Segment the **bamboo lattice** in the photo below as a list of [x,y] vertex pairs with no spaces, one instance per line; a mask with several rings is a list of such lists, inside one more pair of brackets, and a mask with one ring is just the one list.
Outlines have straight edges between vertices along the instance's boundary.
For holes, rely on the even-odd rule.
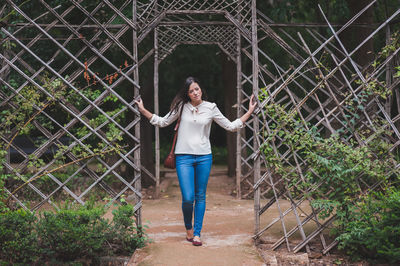
[[[384,80],[399,104],[398,79],[393,79],[393,64],[398,58],[399,49],[392,51],[379,68],[372,68],[372,63],[362,69],[354,60],[354,55],[363,43],[350,51],[346,50],[338,35],[351,25],[376,1],[372,2],[340,28],[331,26],[327,18],[325,24],[331,31],[331,37],[324,37],[316,28],[306,27],[300,34],[275,26],[273,21],[256,9],[256,1],[229,0],[110,1],[104,0],[95,5],[84,5],[82,1],[72,0],[70,7],[53,6],[42,0],[35,0],[43,13],[27,14],[11,0],[6,0],[8,6],[22,16],[24,21],[14,26],[11,32],[6,26],[0,29],[5,37],[1,44],[10,41],[16,46],[0,56],[3,63],[0,72],[1,84],[1,108],[18,111],[18,103],[24,98],[23,87],[31,86],[52,101],[51,107],[33,106],[40,114],[32,123],[36,132],[40,132],[45,140],[38,148],[30,152],[13,142],[10,147],[24,159],[16,165],[6,164],[7,171],[22,175],[29,172],[28,162],[32,155],[40,158],[55,146],[66,145],[62,140],[67,136],[70,141],[63,153],[68,161],[76,162],[76,171],[62,180],[47,171],[55,167],[53,158],[29,179],[45,174],[49,189],[35,181],[30,182],[20,193],[37,193],[38,199],[29,207],[19,199],[18,194],[12,195],[12,201],[24,208],[34,210],[47,203],[54,204],[53,197],[60,192],[84,205],[91,192],[104,191],[115,201],[123,195],[133,195],[139,223],[141,203],[140,182],[140,170],[145,170],[159,188],[159,132],[156,128],[156,172],[155,177],[140,165],[139,113],[131,102],[139,93],[138,69],[142,63],[154,56],[155,113],[158,113],[158,66],[180,44],[216,44],[237,64],[237,116],[246,112],[251,94],[265,93],[256,114],[246,124],[246,129],[237,134],[236,175],[236,189],[240,198],[255,198],[255,239],[264,237],[274,228],[279,228],[283,233],[280,239],[272,244],[272,250],[285,244],[288,250],[295,252],[317,246],[326,254],[338,243],[327,236],[327,229],[331,227],[335,217],[324,220],[318,218],[319,210],[310,207],[309,191],[293,195],[286,185],[290,180],[277,176],[268,164],[268,155],[260,151],[261,146],[268,145],[274,148],[274,154],[287,166],[297,170],[295,174],[302,178],[306,171],[313,173],[308,164],[277,135],[274,140],[266,140],[276,123],[271,116],[263,111],[269,104],[279,104],[287,114],[296,113],[306,128],[313,126],[318,133],[328,136],[341,130],[344,142],[354,141],[359,146],[366,145],[372,138],[363,140],[354,128],[376,132],[375,121],[379,120],[387,132],[381,137],[391,145],[391,151],[397,150],[400,143],[399,123],[400,115],[392,116],[386,102],[376,96],[370,97],[351,124],[349,116],[355,115],[346,105],[346,101],[358,98],[370,80]],[[54,95],[43,85],[45,77],[52,82],[58,81],[87,105],[83,107],[63,96]],[[110,160],[98,155],[85,139],[93,138],[103,144],[102,151],[125,146]],[[378,26],[364,42],[387,30],[389,23],[399,18],[400,8]],[[100,94],[92,99],[84,94],[87,74]],[[358,185],[367,193],[379,187],[379,183],[367,183],[361,174]],[[111,127],[117,129],[123,141],[109,141],[106,132]],[[110,115],[107,102],[111,95],[122,108]],[[72,151],[77,146],[86,151],[90,158],[81,162]],[[91,127],[90,120],[97,115],[105,116],[105,121],[96,127]],[[42,42],[52,48],[44,59],[38,56]],[[144,39],[153,42],[153,47],[138,58],[138,50],[145,48]],[[11,126],[8,134],[0,136],[8,144],[17,131]],[[59,122],[51,116],[54,111],[64,114],[69,120]],[[73,186],[76,176],[87,176],[79,189]],[[91,168],[92,164],[99,164],[106,170],[100,174]],[[127,63],[115,61],[114,54],[122,54]],[[19,76],[17,82],[12,83],[6,78],[11,74]],[[118,73],[113,83],[105,79],[111,73]],[[9,193],[23,181],[19,180],[6,189]],[[98,73],[99,65],[108,67],[109,73]],[[133,39],[133,47],[127,47],[123,38]],[[271,58],[272,51],[280,50],[280,58]],[[86,134],[77,135],[77,127],[84,128]],[[300,233],[301,241],[293,242],[291,238]],[[328,60],[331,66],[328,70],[321,68]],[[131,88],[131,93],[123,93],[120,88]],[[400,165],[394,165],[389,175],[398,170]],[[41,123],[50,119],[51,129]],[[270,218],[277,213],[267,225],[264,217]],[[326,181],[315,175],[320,184]],[[121,166],[132,170],[120,171]],[[301,180],[295,187],[302,188]],[[291,130],[281,125],[283,131]]]
[[[65,201],[71,198],[83,205],[89,199],[97,194],[109,199],[109,204],[125,196],[131,195],[139,224],[141,203],[139,148],[141,138],[138,134],[140,115],[133,105],[133,99],[139,89],[134,73],[137,69],[137,56],[135,50],[123,43],[123,38],[133,38],[136,28],[132,15],[128,18],[124,14],[131,13],[134,1],[121,1],[114,3],[103,1],[94,5],[83,5],[81,1],[72,1],[69,6],[58,6],[43,0],[33,1],[37,11],[34,15],[24,11],[25,6],[15,1],[7,1],[5,11],[14,10],[22,20],[17,26],[1,27],[3,38],[2,43],[12,43],[14,47],[5,54],[0,55],[3,64],[0,73],[2,89],[0,97],[2,110],[10,108],[14,112],[20,111],[19,103],[27,96],[24,92],[27,88],[31,88],[38,93],[38,97],[52,103],[41,111],[41,106],[32,106],[39,113],[31,123],[32,131],[41,142],[31,151],[11,140],[18,130],[15,124],[9,125],[8,133],[1,136],[2,140],[10,146],[8,152],[21,159],[16,163],[4,165],[7,170],[16,174],[17,178],[7,183],[6,188],[12,202],[26,209],[35,210],[48,203],[57,208],[54,198]],[[75,166],[65,175],[56,174],[53,170],[59,168],[60,157],[65,164]],[[35,157],[45,163],[31,174],[29,162]],[[119,53],[126,62],[118,62],[112,57],[113,53]],[[36,195],[30,203],[20,199],[32,193]],[[118,108],[111,112],[109,102],[111,98]],[[125,23],[120,27],[111,27],[117,20]],[[115,138],[107,134],[111,129],[115,129]],[[129,93],[123,92],[122,87],[130,89]],[[96,91],[95,95],[88,94],[90,90]],[[106,157],[111,155],[109,151],[113,151],[111,160]],[[47,51],[43,53],[42,47],[46,47]],[[14,80],[9,80],[8,76],[13,76]],[[27,183],[17,191],[17,187]],[[96,119],[102,120],[97,124]]]

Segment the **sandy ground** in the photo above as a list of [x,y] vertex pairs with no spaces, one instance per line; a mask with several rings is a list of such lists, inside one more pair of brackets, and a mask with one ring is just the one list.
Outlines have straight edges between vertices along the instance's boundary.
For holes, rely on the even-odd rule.
[[130,261],[130,265],[234,265],[265,265],[257,250],[251,237],[253,232],[254,224],[253,200],[237,200],[230,194],[234,187],[234,179],[224,175],[226,169],[214,167],[210,176],[207,193],[207,205],[202,232],[203,247],[196,247],[186,241],[181,208],[181,197],[176,174],[168,173],[162,183],[162,190],[160,199],[143,201],[143,223],[148,226],[147,232],[153,242],[146,247],[135,252]]

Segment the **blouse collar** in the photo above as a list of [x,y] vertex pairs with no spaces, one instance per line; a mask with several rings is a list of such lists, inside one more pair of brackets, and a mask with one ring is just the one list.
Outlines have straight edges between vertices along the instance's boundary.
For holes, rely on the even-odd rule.
[[198,107],[202,105],[204,103],[204,99],[201,103],[196,106],[194,106],[190,103],[192,102],[188,102],[189,110],[190,108],[192,112],[193,108],[195,111],[197,109],[198,111]]
[[203,100],[199,105],[195,106],[193,106],[189,101],[188,103],[188,107],[191,112],[192,113],[194,122],[198,121],[197,120],[197,115],[199,111],[199,107],[205,102]]

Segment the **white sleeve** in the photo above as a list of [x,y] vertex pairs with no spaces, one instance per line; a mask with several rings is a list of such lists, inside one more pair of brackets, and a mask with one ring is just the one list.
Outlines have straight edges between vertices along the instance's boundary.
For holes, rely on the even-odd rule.
[[153,125],[160,127],[165,127],[171,124],[177,119],[179,115],[179,111],[170,113],[172,112],[170,111],[168,114],[163,117],[161,117],[155,114],[153,114],[150,120],[150,123]]
[[232,122],[225,117],[220,111],[218,107],[214,103],[213,114],[213,120],[219,125],[223,128],[229,131],[231,131],[233,132],[238,130],[239,129],[244,127],[244,125],[242,121],[239,118],[235,120]]

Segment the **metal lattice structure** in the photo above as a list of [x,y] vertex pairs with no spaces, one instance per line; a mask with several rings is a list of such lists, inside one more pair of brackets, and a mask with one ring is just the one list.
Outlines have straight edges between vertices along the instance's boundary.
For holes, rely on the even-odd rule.
[[161,26],[156,29],[157,31],[159,47],[159,60],[161,61],[167,57],[178,45],[187,44],[217,44],[221,50],[225,52],[234,61],[236,61],[238,36],[235,27],[229,25],[225,26],[211,25],[206,26],[184,26],[186,27],[178,26]]
[[[266,155],[260,151],[260,146],[267,145],[274,147],[275,156],[296,169],[299,176],[309,170],[306,163],[278,137],[271,141],[259,132],[271,133],[274,120],[262,110],[270,104],[279,103],[287,113],[297,112],[305,125],[311,124],[321,133],[329,135],[341,129],[346,132],[344,141],[355,140],[360,146],[366,143],[345,127],[349,112],[345,105],[346,99],[358,97],[365,84],[371,80],[385,80],[399,103],[398,79],[393,78],[393,62],[398,59],[399,49],[392,51],[381,66],[369,72],[370,66],[362,68],[351,57],[367,41],[388,28],[388,24],[399,17],[400,9],[389,16],[387,20],[377,27],[364,42],[351,51],[347,50],[337,35],[346,29],[376,1],[372,2],[338,30],[325,21],[333,36],[327,38],[311,28],[306,30],[306,35],[296,34],[274,27],[274,22],[257,10],[256,1],[240,0],[224,1],[220,0],[116,1],[104,0],[92,5],[83,5],[83,1],[71,0],[71,6],[53,6],[44,0],[33,1],[40,7],[38,14],[28,14],[15,1],[7,0],[7,6],[21,16],[22,21],[9,30],[5,27],[0,28],[4,38],[1,43],[11,42],[16,46],[0,56],[1,108],[18,111],[19,104],[24,98],[24,88],[31,86],[44,97],[48,97],[49,107],[33,106],[38,115],[32,122],[35,132],[43,135],[44,140],[40,147],[29,153],[12,141],[18,131],[16,125],[11,124],[9,132],[1,137],[5,143],[11,143],[11,148],[24,158],[18,165],[6,164],[7,170],[21,176],[21,180],[10,182],[7,188],[13,202],[27,209],[36,210],[47,202],[54,205],[52,198],[59,192],[83,204],[91,193],[105,192],[114,201],[124,195],[133,195],[137,219],[140,224],[141,192],[141,169],[148,174],[158,189],[160,181],[159,131],[156,127],[156,171],[154,176],[140,165],[139,113],[133,104],[133,98],[139,95],[139,67],[144,61],[154,58],[154,111],[158,114],[158,66],[180,44],[215,44],[237,64],[237,117],[246,111],[251,94],[259,95],[261,87],[266,95],[254,116],[246,124],[246,129],[237,133],[236,181],[238,197],[248,198],[253,197],[255,201],[255,239],[267,234],[270,228],[280,226],[283,233],[282,237],[272,245],[273,250],[285,243],[288,250],[296,252],[304,248],[308,250],[318,238],[325,254],[338,243],[326,238],[326,231],[335,219],[319,220],[318,211],[308,206],[311,199],[305,194],[293,197],[285,185],[286,179],[276,177],[266,162]],[[62,155],[76,166],[75,171],[62,180],[50,172],[57,159],[52,157],[40,171],[31,176],[28,184],[18,193],[36,193],[39,199],[29,207],[11,192],[23,182],[22,176],[29,172],[29,160],[33,156],[40,158],[55,145],[58,150],[65,145]],[[371,97],[354,123],[360,128],[375,131],[373,119],[382,118],[387,122],[387,130],[393,133],[384,135],[394,151],[400,143],[399,122],[400,116],[393,117],[384,102],[377,97]],[[119,150],[112,160],[106,160],[92,144],[101,143],[100,151],[107,152],[110,148]],[[286,65],[277,65],[277,58],[271,58],[269,49],[279,50],[282,57],[288,58]],[[49,90],[46,84],[58,82],[58,88],[74,92],[74,97]],[[326,53],[333,64],[329,72],[321,71],[319,67]],[[73,151],[77,147],[85,151],[89,159],[81,162]],[[85,176],[82,188],[70,188],[78,176]],[[68,120],[58,121],[52,115],[52,109],[62,113]],[[263,219],[276,211],[279,215],[266,225]],[[85,94],[85,88],[96,86],[98,93],[94,95]],[[37,184],[36,178],[42,174],[48,177],[46,184]],[[111,96],[119,109],[111,113],[109,101]],[[380,186],[360,181],[360,185],[370,190]],[[300,232],[301,241],[293,245],[290,238]],[[110,139],[105,132],[113,128],[118,136]],[[45,57],[40,49],[43,44],[51,48]],[[100,116],[104,119],[93,127],[93,119]],[[93,170],[92,164],[99,164],[102,171]],[[19,77],[12,82],[6,78],[11,75]],[[132,47],[126,47],[126,38],[132,41]],[[70,141],[67,146],[62,140],[66,135]],[[293,217],[295,224],[286,222],[289,216]],[[35,70],[31,65],[41,65]],[[24,36],[33,36],[25,41]],[[139,59],[138,50],[143,56]],[[125,62],[117,61],[124,57]],[[400,165],[395,165],[396,172]]]
[[[136,2],[129,1],[113,3],[104,0],[92,5],[83,5],[81,1],[71,1],[69,6],[55,5],[48,1],[40,0],[31,2],[37,12],[29,13],[25,11],[26,6],[16,1],[8,1],[2,8],[2,16],[13,10],[21,21],[15,25],[1,27],[2,43],[12,43],[14,47],[0,57],[3,64],[0,73],[2,89],[0,93],[2,110],[12,110],[12,112],[22,112],[20,103],[25,101],[27,87],[32,89],[40,99],[45,99],[46,107],[33,105],[34,113],[31,131],[40,137],[40,146],[29,152],[12,138],[19,133],[18,124],[10,123],[8,133],[0,137],[8,146],[8,153],[15,152],[14,156],[23,157],[17,164],[6,163],[5,167],[8,171],[16,174],[17,178],[6,183],[6,189],[10,196],[10,201],[26,209],[35,210],[48,203],[58,208],[54,201],[55,196],[63,201],[72,199],[81,204],[100,193],[114,202],[122,196],[133,195],[133,205],[140,224],[141,196],[139,114],[133,103],[134,96],[139,94],[138,77],[137,51],[123,43],[122,38],[135,39],[136,29],[135,15],[128,18],[124,14],[132,12]],[[57,175],[52,170],[58,167],[60,158],[67,165],[73,164],[72,171],[65,176]],[[45,164],[33,174],[30,174],[29,163],[35,157]],[[119,53],[126,61],[122,70],[123,62],[117,62],[113,57],[113,53]],[[19,199],[28,194],[35,194],[33,202],[25,202]],[[107,102],[111,98],[115,100],[116,109],[111,109]],[[112,27],[117,18],[125,23],[119,27]],[[113,128],[118,136],[110,137],[106,132]],[[113,151],[114,157],[112,161],[101,155],[109,155],[109,151]],[[124,93],[119,87],[130,88],[130,93]],[[88,95],[89,89],[97,90],[96,95]],[[24,183],[28,184],[17,191],[17,187]],[[41,50],[43,46],[49,50],[45,53]],[[69,93],[60,94],[56,92],[65,91]],[[114,82],[109,80],[109,76],[114,78]],[[89,165],[97,165],[96,170]],[[122,173],[121,167],[126,168]]]
[[[375,95],[360,101],[371,81],[387,87],[399,102],[399,79],[394,78],[393,65],[399,63],[399,46],[389,53],[378,67],[373,66],[375,58],[365,66],[357,65],[354,54],[367,42],[380,34],[386,37],[386,44],[390,44],[390,22],[399,17],[400,9],[389,15],[386,21],[381,23],[360,43],[353,50],[347,50],[339,35],[377,1],[372,1],[338,30],[332,26],[321,9],[322,15],[331,34],[330,38],[325,38],[315,30],[307,29],[305,35],[298,33],[296,38],[279,28],[280,35],[270,27],[271,20],[259,13],[258,22],[258,36],[259,45],[267,41],[276,43],[285,54],[292,58],[292,66],[282,67],[276,64],[266,49],[259,50],[258,55],[260,87],[264,87],[265,99],[259,104],[263,107],[272,104],[279,104],[286,114],[297,114],[301,124],[307,131],[312,128],[323,136],[328,136],[340,132],[341,141],[350,145],[362,147],[377,139],[382,140],[389,144],[391,152],[395,151],[400,143],[399,124],[399,110],[397,105],[397,115],[391,115],[390,103],[394,98],[383,99]],[[320,209],[313,208],[309,203],[314,199],[310,196],[312,189],[318,190],[322,186],[330,186],[330,191],[335,191],[335,184],[331,184],[310,167],[308,162],[286,143],[278,133],[272,140],[261,134],[271,135],[277,122],[267,113],[261,113],[262,122],[256,137],[260,144],[273,147],[273,154],[260,154],[263,170],[259,179],[255,178],[254,185],[256,220],[255,238],[267,236],[270,231],[278,228],[283,233],[280,239],[271,243],[270,248],[274,250],[284,244],[288,251],[297,252],[304,249],[309,253],[311,248],[320,250],[324,255],[339,243],[329,236],[329,230],[336,218],[334,214],[326,219],[319,219]],[[298,181],[289,190],[289,184],[293,181],[275,173],[275,169],[270,168],[265,156],[275,156],[298,177]],[[357,185],[364,194],[380,188],[383,180],[369,181],[365,172],[357,175]],[[391,167],[385,171],[386,179],[399,174],[400,163],[391,160]],[[315,186],[311,189],[304,189],[305,175],[314,177]],[[358,113],[349,107],[349,101],[360,102]],[[277,127],[286,132],[294,129],[284,124]],[[371,132],[367,138],[362,138],[359,132]],[[295,233],[300,236],[301,241],[293,241]],[[263,222],[263,217],[269,217],[269,222]],[[328,60],[330,67],[323,69]],[[271,213],[274,217],[271,222]],[[383,134],[378,133],[383,130]]]

